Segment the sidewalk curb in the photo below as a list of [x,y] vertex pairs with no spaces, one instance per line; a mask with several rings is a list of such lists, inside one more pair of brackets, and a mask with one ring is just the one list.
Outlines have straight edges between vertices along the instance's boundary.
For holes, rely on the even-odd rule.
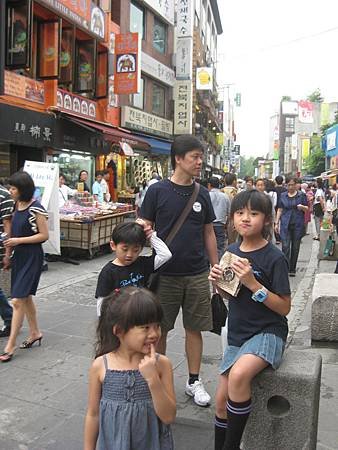
[[286,347],[289,347],[290,345],[311,346],[311,307],[312,299],[311,295],[315,274],[318,268],[318,260],[319,242],[314,240],[312,244],[310,259],[304,276],[298,286],[295,294],[292,299],[291,310],[288,316],[289,330]]

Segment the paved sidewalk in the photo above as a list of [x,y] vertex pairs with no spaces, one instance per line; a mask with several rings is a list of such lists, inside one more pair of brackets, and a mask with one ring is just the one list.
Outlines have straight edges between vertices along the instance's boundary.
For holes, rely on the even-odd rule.
[[[19,350],[10,364],[0,364],[0,450],[82,450],[83,421],[87,400],[87,375],[93,353],[93,349],[96,308],[94,294],[98,272],[112,256],[106,255],[90,261],[82,261],[79,266],[61,263],[49,263],[49,271],[43,274],[37,298],[38,316],[44,335],[42,346],[27,350]],[[168,353],[174,367],[175,383],[178,405],[177,423],[173,426],[176,450],[209,450],[213,448],[213,407],[204,409],[194,405],[191,399],[184,394],[187,370],[184,352],[184,331],[179,317],[177,328],[169,334]],[[338,349],[317,346],[315,350],[323,354],[323,368],[318,450],[338,450],[337,412],[338,396]],[[214,396],[217,378],[217,368],[221,354],[220,338],[210,333],[204,333],[204,350],[202,376],[210,395]],[[306,237],[301,248],[299,267],[296,278],[291,280],[294,298],[302,298],[297,291],[309,267],[312,244],[310,237]],[[19,338],[19,343],[26,335],[26,328]]]

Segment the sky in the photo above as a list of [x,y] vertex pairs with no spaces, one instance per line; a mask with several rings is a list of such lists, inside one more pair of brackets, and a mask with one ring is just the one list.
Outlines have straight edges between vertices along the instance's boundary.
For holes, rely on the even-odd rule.
[[[235,109],[235,129],[237,137],[237,143],[241,145],[241,155],[246,156],[266,156],[269,144],[269,118],[278,111],[280,99],[284,95],[290,96],[295,100],[302,100],[319,87],[325,101],[338,101],[338,0],[332,0],[255,0],[218,0],[223,30],[223,34],[218,36],[217,76],[219,85],[232,84],[229,89],[231,100],[238,91],[242,96],[242,106]],[[219,96],[227,101],[227,89],[223,90]]]

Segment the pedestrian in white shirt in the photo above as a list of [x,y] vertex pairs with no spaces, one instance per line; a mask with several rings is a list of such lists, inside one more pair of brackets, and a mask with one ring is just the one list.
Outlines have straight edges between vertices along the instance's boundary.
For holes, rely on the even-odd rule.
[[59,208],[60,208],[65,205],[64,204],[68,202],[69,197],[70,197],[74,196],[77,191],[68,187],[65,183],[66,183],[66,180],[64,175],[60,173],[59,180],[59,193],[58,191],[59,197]]
[[110,177],[110,174],[108,170],[104,170],[103,173],[103,177],[101,181],[101,185],[103,193],[104,199],[104,201],[109,202],[111,198],[108,182]]

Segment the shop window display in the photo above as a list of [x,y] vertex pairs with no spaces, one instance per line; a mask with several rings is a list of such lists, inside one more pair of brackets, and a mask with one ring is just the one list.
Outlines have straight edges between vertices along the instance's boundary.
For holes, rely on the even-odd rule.
[[88,173],[88,185],[91,186],[94,176],[94,170],[95,160],[93,156],[68,152],[53,156],[53,161],[59,163],[60,172],[64,174],[67,181],[67,185],[73,188],[77,188],[78,176],[81,170],[86,170]]

